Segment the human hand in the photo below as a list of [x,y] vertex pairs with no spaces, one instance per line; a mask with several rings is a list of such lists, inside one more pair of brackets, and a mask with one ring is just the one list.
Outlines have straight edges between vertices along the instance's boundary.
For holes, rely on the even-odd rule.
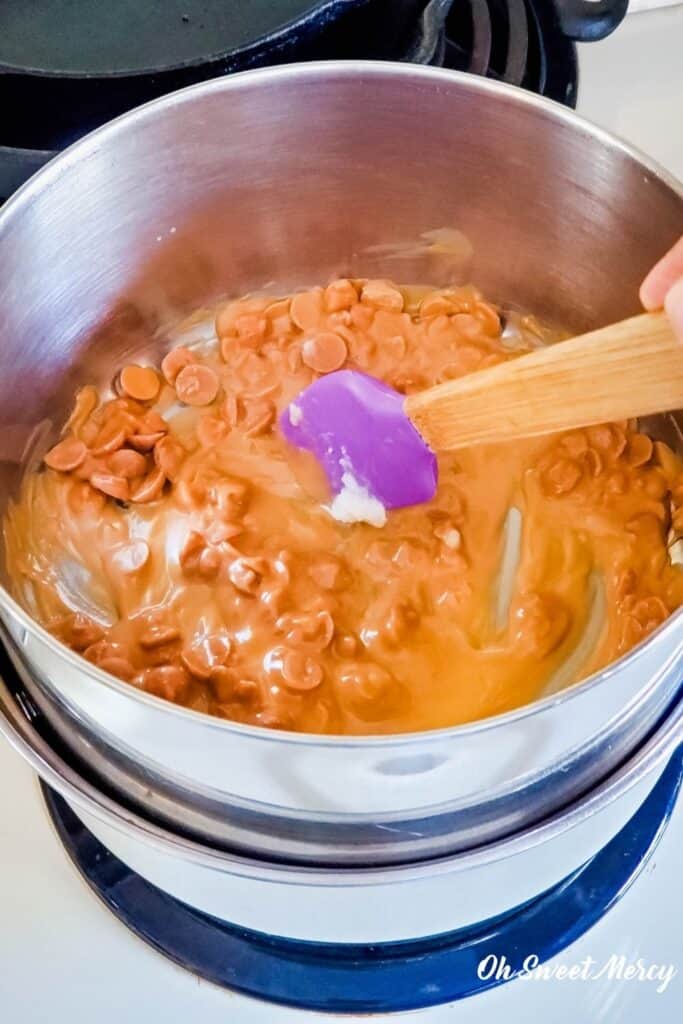
[[648,310],[664,308],[680,341],[683,343],[683,235],[678,241],[647,275],[640,288],[640,298],[643,306]]

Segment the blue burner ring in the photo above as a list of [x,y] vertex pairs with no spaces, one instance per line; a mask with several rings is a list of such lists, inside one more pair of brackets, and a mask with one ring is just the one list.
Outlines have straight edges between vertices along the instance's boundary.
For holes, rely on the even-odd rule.
[[425,1007],[460,999],[503,983],[507,977],[478,978],[478,965],[488,954],[505,957],[513,972],[521,970],[526,957],[534,953],[540,962],[548,960],[586,932],[627,890],[651,856],[670,818],[683,778],[683,745],[676,750],[654,788],[633,817],[603,849],[574,873],[526,904],[477,925],[417,940],[368,945],[305,942],[275,937],[224,922],[196,910],[170,896],[132,872],[89,832],[61,797],[42,783],[44,798],[64,847],[92,890],[127,927],[162,954],[202,978],[247,995],[304,1009],[341,1013],[389,1012]]

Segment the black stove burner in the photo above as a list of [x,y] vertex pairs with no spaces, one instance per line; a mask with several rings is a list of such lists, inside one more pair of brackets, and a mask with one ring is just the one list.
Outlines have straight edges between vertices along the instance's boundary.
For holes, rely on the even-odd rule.
[[553,3],[546,0],[469,0],[455,4],[445,24],[443,66],[484,76],[525,88],[572,107],[576,105],[578,81],[576,50],[573,42],[564,35]]

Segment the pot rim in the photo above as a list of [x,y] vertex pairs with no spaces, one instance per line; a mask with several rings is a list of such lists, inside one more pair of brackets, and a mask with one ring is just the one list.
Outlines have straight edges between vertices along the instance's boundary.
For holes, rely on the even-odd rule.
[[[291,64],[247,70],[186,87],[132,109],[91,132],[54,157],[15,192],[0,211],[0,240],[13,219],[73,163],[80,163],[105,144],[114,144],[118,133],[157,114],[206,94],[239,92],[241,88],[302,79],[312,84],[321,79],[365,76],[390,79],[398,77],[459,88],[492,95],[535,110],[577,131],[591,135],[603,145],[618,151],[641,166],[683,200],[683,183],[638,149],[563,105],[515,86],[448,69],[388,61],[333,60]],[[58,641],[23,608],[0,583],[0,607],[49,648],[54,655],[91,678],[98,685],[104,685],[120,695],[169,714],[192,719],[206,727],[282,744],[356,748],[402,746],[479,733],[507,725],[568,701],[605,682],[632,663],[640,654],[679,627],[683,643],[683,608],[677,610],[649,636],[616,661],[566,689],[507,712],[460,725],[416,732],[351,736],[292,732],[243,724],[180,706],[139,690],[107,674]]]
[[105,824],[144,843],[163,855],[182,858],[197,866],[280,884],[336,886],[392,884],[479,867],[515,856],[563,834],[590,818],[627,793],[660,765],[664,766],[683,741],[683,700],[679,701],[653,735],[620,767],[596,787],[543,820],[521,831],[475,848],[422,861],[374,867],[321,867],[266,860],[212,847],[197,840],[178,835],[170,828],[152,822],[103,793],[56,753],[26,718],[0,677],[0,732],[47,784],[58,792],[71,804],[92,815]]

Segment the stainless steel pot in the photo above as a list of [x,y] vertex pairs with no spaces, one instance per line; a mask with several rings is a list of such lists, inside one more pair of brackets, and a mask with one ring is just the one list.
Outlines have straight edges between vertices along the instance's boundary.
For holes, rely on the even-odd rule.
[[[194,87],[134,111],[78,143],[29,182],[0,212],[0,306],[4,319],[0,382],[0,442],[6,495],[19,479],[22,447],[40,422],[56,430],[78,382],[110,379],[113,365],[143,349],[163,349],[158,328],[227,291],[237,293],[272,282],[279,286],[302,285],[345,271],[442,282],[457,274],[471,278],[493,297],[580,330],[636,312],[638,284],[648,268],[683,230],[683,198],[679,184],[624,145],[560,107],[515,89],[446,71],[391,64],[325,63],[262,70]],[[464,727],[399,737],[323,738],[259,730],[189,712],[133,690],[60,647],[3,589],[0,608],[32,695],[75,753],[149,814],[212,841],[260,855],[321,863],[385,863],[429,857],[491,840],[537,820],[603,778],[651,729],[675,696],[679,685],[683,622],[679,612],[630,655],[586,682],[518,711]],[[435,256],[427,246],[401,246],[442,227],[456,227],[474,248],[468,265]]]
[[271,935],[321,942],[391,942],[439,934],[481,923],[522,905],[568,877],[602,849],[624,827],[648,797],[672,758],[680,759],[683,730],[683,705],[679,702],[649,740],[599,786],[552,817],[513,836],[464,852],[416,864],[338,868],[318,864],[302,866],[246,857],[187,839],[170,829],[160,827],[102,791],[65,759],[26,717],[4,680],[0,677],[0,732],[52,788],[61,794],[92,833],[126,865],[165,892],[215,917]]

